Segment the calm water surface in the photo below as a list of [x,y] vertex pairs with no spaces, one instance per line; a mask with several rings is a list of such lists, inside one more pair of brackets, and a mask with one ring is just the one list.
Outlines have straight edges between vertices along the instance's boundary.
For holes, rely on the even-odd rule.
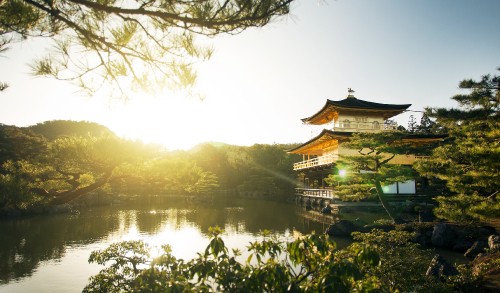
[[[93,208],[81,211],[80,215],[51,215],[9,220],[0,220],[0,292],[80,292],[88,282],[88,278],[104,267],[88,263],[88,257],[93,250],[106,248],[112,243],[126,240],[141,239],[158,247],[163,244],[170,244],[176,257],[187,259],[194,257],[196,252],[202,252],[208,244],[207,232],[209,227],[218,226],[224,229],[223,239],[228,247],[233,248],[245,249],[249,242],[261,239],[260,232],[265,228],[281,238],[292,240],[298,235],[311,232],[322,233],[326,227],[322,224],[308,220],[301,216],[304,212],[303,208],[292,204],[252,199],[220,199],[209,202],[190,202],[177,198],[165,198],[145,197],[118,205]],[[335,239],[340,246],[344,246],[348,239]]]

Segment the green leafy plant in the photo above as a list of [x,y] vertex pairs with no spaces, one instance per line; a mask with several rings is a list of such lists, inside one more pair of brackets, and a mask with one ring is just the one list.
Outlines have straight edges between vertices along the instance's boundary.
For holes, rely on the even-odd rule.
[[[426,271],[433,256],[432,251],[421,249],[418,244],[411,242],[416,234],[405,231],[400,231],[394,230],[387,232],[378,229],[374,229],[369,233],[353,232],[353,238],[356,242],[351,245],[355,247],[361,245],[370,247],[380,256],[380,265],[376,266],[368,266],[363,268],[363,272],[374,276],[381,282],[384,288],[388,288],[390,292],[444,292],[451,291],[451,286],[436,279],[431,276],[426,276]],[[348,255],[348,250],[337,252],[341,255]]]
[[312,234],[288,243],[279,240],[264,231],[263,240],[250,243],[248,250],[249,255],[245,262],[240,262],[238,258],[242,254],[236,249],[230,253],[220,235],[223,231],[219,228],[210,228],[211,239],[206,249],[190,261],[174,258],[168,245],[162,247],[162,254],[152,260],[149,246],[140,241],[131,241],[114,244],[104,250],[93,252],[88,261],[100,264],[112,264],[90,279],[90,283],[84,288],[84,292],[119,292],[126,291],[154,292],[158,291],[175,292],[201,291],[232,292],[319,292],[323,291],[336,292],[381,292],[381,285],[377,277],[364,272],[365,268],[379,266],[379,258],[377,252],[368,246],[360,245],[349,248],[349,258],[338,258],[335,244],[328,236]]

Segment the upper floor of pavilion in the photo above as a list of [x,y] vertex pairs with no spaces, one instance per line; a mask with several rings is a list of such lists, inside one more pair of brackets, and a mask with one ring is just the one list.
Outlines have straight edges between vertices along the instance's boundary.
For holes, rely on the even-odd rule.
[[347,97],[342,100],[334,101],[328,99],[323,107],[317,112],[311,116],[301,119],[304,124],[317,125],[323,125],[328,129],[345,132],[375,132],[394,129],[397,125],[386,122],[391,118],[407,110],[412,104],[386,104],[367,101],[358,99],[353,95],[354,91],[349,88]]
[[[309,170],[331,166],[335,164],[340,156],[351,155],[356,155],[358,150],[352,150],[343,146],[343,143],[348,141],[353,134],[357,132],[378,132],[386,130],[396,130],[397,124],[388,123],[389,119],[407,110],[412,104],[386,104],[367,101],[358,99],[353,96],[354,91],[349,88],[349,95],[345,99],[337,101],[327,100],[323,108],[316,113],[309,117],[301,119],[305,124],[322,125],[325,127],[320,134],[306,142],[288,151],[288,153],[302,155],[303,161],[294,164],[294,170]],[[421,134],[409,134],[402,139],[402,143],[415,145],[416,144],[425,144],[443,139],[443,135]],[[389,162],[393,164],[411,165],[417,159],[421,158],[421,156],[409,154],[397,155]]]

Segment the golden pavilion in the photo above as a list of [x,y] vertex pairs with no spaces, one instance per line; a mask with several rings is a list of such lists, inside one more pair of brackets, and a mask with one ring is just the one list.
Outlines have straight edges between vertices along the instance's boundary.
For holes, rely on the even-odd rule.
[[[389,119],[406,111],[412,104],[384,104],[358,99],[353,95],[354,91],[349,88],[348,95],[345,99],[336,101],[332,100],[327,100],[324,106],[317,112],[311,116],[301,119],[304,124],[315,125],[325,125],[321,133],[308,141],[288,151],[288,153],[302,155],[302,161],[295,163],[293,168],[297,173],[302,186],[296,189],[297,195],[310,195],[329,198],[334,197],[334,191],[332,187],[326,185],[324,179],[334,172],[340,172],[335,167],[340,155],[355,155],[355,151],[342,146],[342,143],[348,141],[352,134],[356,132],[379,132],[391,130],[396,130],[397,124]],[[408,195],[417,193],[416,179],[405,182],[396,183],[384,188],[387,194]],[[414,143],[424,143],[442,139],[442,136],[428,135],[410,135],[403,140]],[[410,155],[397,155],[391,160],[391,164],[402,164],[411,165],[420,156]]]

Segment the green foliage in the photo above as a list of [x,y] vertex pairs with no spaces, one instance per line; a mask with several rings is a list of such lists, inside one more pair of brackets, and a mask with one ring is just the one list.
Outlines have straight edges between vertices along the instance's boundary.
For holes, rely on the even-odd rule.
[[99,136],[80,136],[70,135],[75,131],[83,132],[86,126],[90,133],[94,129],[106,130],[94,123],[61,121],[53,121],[49,123],[40,124],[34,127],[38,131],[54,136],[53,140],[49,141],[43,137],[35,134],[31,129],[24,129],[11,126],[1,126],[0,131],[0,152],[3,162],[0,184],[1,198],[0,207],[10,207],[25,209],[36,204],[55,204],[66,203],[99,188],[104,187],[117,167],[126,163],[131,164],[142,164],[143,160],[150,158],[154,149],[149,148],[140,143],[120,139],[112,134],[107,134]]
[[415,133],[416,131],[418,126],[414,116],[412,115],[410,115],[409,118],[407,130],[410,133]]
[[176,89],[180,87],[190,88],[197,80],[192,66],[196,61],[210,58],[213,50],[208,46],[199,45],[195,40],[194,35],[213,36],[222,33],[236,34],[247,28],[264,26],[277,17],[288,14],[290,3],[294,0],[263,0],[251,1],[229,0],[225,1],[211,0],[181,1],[162,0],[150,1],[135,0],[122,2],[114,1],[60,1],[56,3],[51,1],[15,0],[0,1],[0,52],[6,49],[9,42],[16,42],[35,37],[49,37],[54,40],[54,45],[46,57],[42,57],[32,65],[33,74],[49,76],[63,80],[73,80],[90,93],[103,88],[103,82],[112,86],[111,92],[123,96],[127,96],[128,91],[140,88],[147,91],[159,90],[166,86]]
[[500,190],[500,116],[499,112],[500,92],[500,77],[487,75],[479,81],[465,80],[460,83],[460,88],[468,90],[470,94],[463,94],[457,95],[452,98],[459,103],[460,109],[430,108],[426,109],[427,116],[436,119],[436,123],[448,132],[449,138],[445,144],[435,149],[430,159],[419,161],[415,167],[423,176],[444,180],[450,190],[458,195],[452,198],[438,197],[441,207],[437,209],[437,213],[443,218],[456,221],[477,221],[498,216],[498,198],[494,194]]
[[30,130],[37,134],[41,135],[51,141],[52,141],[63,136],[95,136],[97,137],[105,135],[112,136],[115,134],[106,127],[94,122],[81,121],[59,120],[52,120],[50,121],[46,121],[42,123],[38,123],[35,125],[26,128]]
[[447,278],[451,286],[459,290],[455,291],[464,292],[472,292],[477,291],[481,292],[480,290],[481,286],[482,278],[486,270],[479,268],[479,270],[475,272],[473,267],[468,264],[462,264],[457,266],[457,271],[458,269],[459,274],[455,276],[451,276]]
[[[418,244],[411,242],[415,234],[404,231],[395,231],[384,232],[381,230],[375,229],[368,233],[353,232],[353,238],[356,242],[352,246],[364,245],[373,248],[380,258],[380,266],[366,266],[364,273],[373,275],[378,278],[385,288],[388,288],[390,292],[451,292],[451,287],[430,276],[426,276],[426,271],[433,256],[430,251],[419,248]],[[340,251],[339,254],[345,257],[346,251]]]
[[289,195],[295,186],[295,175],[293,172],[293,164],[299,160],[298,156],[287,154],[285,150],[290,149],[291,145],[265,145],[257,144],[249,147],[225,145],[202,144],[190,151],[188,155],[204,170],[214,173],[217,177],[220,183],[220,188],[226,190],[237,190],[245,194],[256,192],[260,194],[277,195]]
[[249,258],[243,263],[238,261],[239,251],[230,252],[220,237],[222,231],[218,228],[210,229],[211,240],[204,253],[198,253],[194,259],[187,261],[175,258],[168,246],[163,246],[162,254],[154,260],[150,260],[149,249],[143,242],[124,242],[116,244],[102,251],[94,251],[88,261],[103,264],[111,262],[110,266],[104,269],[97,275],[92,277],[83,292],[116,292],[129,291],[154,292],[158,291],[175,292],[211,292],[328,292],[383,292],[378,278],[362,271],[370,267],[379,267],[378,254],[370,247],[359,245],[348,249],[349,257],[345,258],[336,254],[335,243],[324,235],[309,235],[289,243],[285,243],[264,233],[263,240],[251,243],[248,247]]
[[8,161],[2,164],[3,174],[0,174],[0,207],[14,208],[21,210],[25,210],[35,205],[43,200],[42,196],[38,196],[29,190],[34,187],[30,179],[30,175],[27,169],[32,169],[28,162],[24,161],[12,162],[14,161]]
[[[413,148],[410,144],[404,143],[404,139],[408,134],[401,131],[386,131],[378,133],[354,133],[348,142],[342,144],[347,148],[358,151],[357,155],[343,155],[338,162],[338,169],[342,169],[346,170],[346,174],[335,174],[331,175],[325,180],[328,184],[333,185],[343,182],[348,183],[337,187],[344,198],[358,200],[370,197],[377,194],[382,205],[390,217],[396,221],[395,213],[386,201],[384,197],[384,193],[382,188],[383,184],[389,184],[397,182],[404,182],[413,178],[415,173],[411,167],[398,164],[391,164],[391,161],[396,155],[409,153]],[[347,197],[350,193],[353,196]]]
[[443,130],[435,121],[431,120],[427,113],[424,113],[421,118],[420,123],[417,127],[415,132],[419,134],[434,134],[443,133]]
[[[408,134],[398,131],[387,131],[379,133],[355,133],[343,146],[350,149],[358,150],[358,155],[342,156],[339,164],[343,166],[348,166],[347,172],[349,179],[358,183],[375,184],[379,182],[393,183],[394,182],[403,182],[413,177],[412,169],[407,166],[396,164],[391,164],[391,159],[398,154],[406,154],[411,146],[403,143],[403,138]],[[334,175],[333,179],[341,180],[338,175]]]
[[446,196],[438,196],[436,199],[439,204],[434,210],[435,215],[441,218],[466,223],[473,223],[479,221],[487,221],[492,218],[496,218],[500,217],[500,195],[486,199],[483,197],[476,195],[468,195],[458,194],[460,195]]
[[408,125],[408,129],[406,130],[410,133],[415,134],[438,134],[443,132],[443,130],[432,120],[430,118],[427,114],[428,113],[424,113],[421,118],[420,123],[420,124],[417,123],[413,115],[410,115]]
[[219,187],[218,180],[216,175],[199,167],[196,162],[187,157],[183,157],[180,153],[175,153],[168,155],[166,154],[160,157],[146,163],[142,170],[143,182],[147,187],[148,193],[164,193],[177,194],[190,193],[194,194],[205,193],[211,193]]
[[[375,196],[371,191],[374,185],[370,184],[367,184],[350,182],[348,185],[340,185],[335,188],[335,194],[339,196],[342,201],[359,201],[371,198]],[[328,179],[327,182],[328,183],[332,182],[335,187],[335,181],[331,181],[331,179]]]
[[103,250],[92,252],[88,261],[108,266],[98,274],[90,278],[89,284],[84,288],[84,292],[279,292],[464,292],[478,289],[485,273],[498,268],[498,258],[494,256],[474,266],[462,265],[458,267],[459,275],[439,279],[425,274],[433,256],[431,250],[422,250],[417,244],[413,243],[414,233],[396,230],[388,232],[375,229],[368,233],[353,232],[354,243],[343,249],[337,249],[335,244],[328,236],[311,234],[289,242],[282,241],[264,231],[260,240],[249,243],[246,253],[249,256],[242,260],[242,253],[237,250],[229,251],[221,237],[222,230],[217,227],[209,229],[210,240],[205,250],[188,261],[176,258],[168,245],[162,246],[161,254],[155,258],[151,257],[152,248],[140,241],[132,241],[117,243]]
[[46,152],[46,148],[47,141],[43,136],[39,135],[28,129],[0,124],[0,164],[9,160],[29,160]]
[[263,196],[267,196],[271,197],[277,195],[279,191],[276,185],[273,177],[268,177],[251,175],[241,184],[237,188],[239,194],[244,195],[248,195],[257,194]]
[[42,204],[57,204],[69,202],[99,188],[122,194],[209,194],[221,189],[233,191],[241,190],[243,194],[258,192],[273,196],[290,193],[295,185],[292,167],[297,158],[287,154],[284,150],[291,147],[287,145],[257,145],[249,147],[204,144],[190,151],[165,152],[157,145],[146,145],[138,141],[129,141],[117,137],[106,128],[95,123],[67,121],[49,121],[25,128],[0,125],[0,163],[9,162],[9,166],[1,169],[3,177],[1,186],[4,190],[0,207],[13,206],[31,206],[35,203]]

